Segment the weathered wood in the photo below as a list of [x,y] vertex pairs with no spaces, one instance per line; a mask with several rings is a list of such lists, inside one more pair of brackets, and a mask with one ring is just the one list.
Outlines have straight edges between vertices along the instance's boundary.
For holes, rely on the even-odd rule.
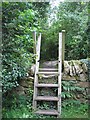
[[39,68],[39,70],[52,70],[50,71],[54,70],[58,70],[59,69],[51,68]]
[[64,58],[65,54],[65,30],[62,30],[62,62],[64,65],[64,60],[65,56]]
[[38,96],[34,99],[37,101],[58,101],[59,100],[58,97],[48,96]]
[[36,74],[55,74],[56,75],[60,73],[56,72],[39,72]]
[[48,72],[54,72],[58,71],[58,69],[50,68],[40,68],[39,71]]
[[54,87],[52,88],[58,87],[58,84],[39,84],[35,86],[38,87],[52,87],[50,88]]
[[33,109],[36,109],[37,105],[37,101],[35,101],[35,99],[37,95],[37,89],[36,85],[38,84],[38,78],[37,74],[39,69],[39,65],[40,53],[41,39],[41,32],[38,38],[36,49],[36,56],[37,54],[36,59],[36,67],[35,74],[34,85],[34,89],[33,102]]
[[51,78],[57,76],[59,75],[57,74],[52,74],[54,75],[50,74],[52,75],[48,74],[50,75],[46,74],[48,75],[43,74],[39,76],[42,78],[46,78],[45,79]]
[[62,66],[62,33],[59,33],[59,57],[58,70],[59,71],[58,82],[59,87],[58,88],[58,99],[59,97],[58,105],[58,109],[59,115],[60,117],[61,111],[61,78],[62,74],[61,76],[62,68],[61,70]]
[[[36,68],[35,73],[34,88],[33,106],[35,110],[37,107],[37,101],[57,101],[58,103],[58,112],[56,113],[51,113],[57,115],[59,115],[60,117],[61,111],[61,79],[62,73],[61,75],[62,69],[62,53],[63,55],[62,50],[62,46],[64,50],[64,45],[62,45],[63,33],[59,33],[59,53],[58,66],[58,70],[56,69],[50,69],[50,67],[49,67],[52,62],[47,65],[48,68],[39,69],[40,53],[41,36],[41,33],[38,39],[37,45],[36,48],[36,56],[37,54],[36,59]],[[58,89],[58,96],[36,96],[38,95],[37,92],[37,91],[39,87],[57,87]],[[48,78],[48,74],[50,78],[51,77],[54,75],[54,76],[58,76],[58,84],[38,84],[38,78],[43,77],[40,75],[42,75],[46,78]],[[52,64],[56,64],[55,65],[57,64],[57,60],[55,63]],[[41,113],[40,111],[36,113]],[[49,110],[48,112],[49,112],[50,115],[51,114]],[[49,114],[47,113],[46,113],[42,112],[45,114]],[[63,59],[64,61],[64,56]],[[53,65],[52,66],[53,68]]]
[[34,113],[38,114],[49,115],[58,115],[58,111],[54,110],[39,110]]

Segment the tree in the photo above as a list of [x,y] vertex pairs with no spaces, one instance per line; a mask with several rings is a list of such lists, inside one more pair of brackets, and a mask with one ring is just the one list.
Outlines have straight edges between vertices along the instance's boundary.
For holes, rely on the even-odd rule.
[[3,80],[2,79],[3,87],[3,92],[6,92],[7,90],[11,90],[12,88],[17,86],[19,78],[26,76],[28,68],[30,67],[32,63],[34,58],[33,53],[33,45],[34,41],[32,37],[32,32],[33,30],[37,30],[38,32],[38,20],[36,16],[37,16],[37,12],[32,9],[32,5],[31,3],[25,4],[27,3],[12,3],[4,2],[2,5],[2,14],[3,12],[2,19],[2,33],[3,31],[2,40],[2,46],[3,52],[2,50],[3,60],[2,62],[3,64],[2,76]]
[[[67,3],[68,2],[64,3],[60,3],[58,10],[57,17],[58,18],[52,21],[54,21],[52,25],[49,29],[45,34],[46,34],[45,41],[43,47],[44,47],[42,53],[43,59],[47,52],[48,53],[47,56],[48,60],[50,58],[52,59],[56,58],[57,55],[56,54],[58,50],[58,33],[62,30],[66,30],[65,47],[65,59],[67,60],[74,59],[78,59],[87,58],[87,44],[86,33],[85,31],[87,27],[88,16],[87,13],[88,13],[87,8],[87,3],[81,2],[73,2]],[[50,52],[48,52],[49,50]],[[51,52],[51,54],[49,53]]]

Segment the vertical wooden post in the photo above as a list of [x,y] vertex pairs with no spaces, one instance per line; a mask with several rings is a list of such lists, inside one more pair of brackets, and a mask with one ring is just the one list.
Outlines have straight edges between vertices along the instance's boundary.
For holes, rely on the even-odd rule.
[[33,37],[34,41],[33,48],[33,53],[36,54],[36,31],[33,31]]
[[61,83],[62,73],[61,75],[62,69],[62,33],[59,33],[59,57],[58,70],[59,73],[58,78],[58,86],[59,84],[58,91],[58,99],[59,97],[58,106],[59,117],[61,113]]
[[36,64],[35,75],[34,84],[34,88],[33,101],[33,109],[36,109],[37,105],[37,101],[35,101],[35,99],[37,95],[37,89],[36,85],[38,84],[38,75],[37,75],[39,68],[39,63],[40,57],[40,53],[41,39],[41,32],[40,35],[39,35],[36,47]]
[[65,52],[65,30],[62,30],[62,64],[64,65]]

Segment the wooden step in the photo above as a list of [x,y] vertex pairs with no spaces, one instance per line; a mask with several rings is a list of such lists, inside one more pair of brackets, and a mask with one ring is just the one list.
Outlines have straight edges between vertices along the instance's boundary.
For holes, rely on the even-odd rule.
[[58,87],[58,84],[37,84],[36,87],[51,87],[55,88]]
[[37,101],[42,101],[40,100],[45,101],[58,101],[59,100],[58,97],[48,96],[38,96],[34,99]]
[[59,75],[59,73],[57,72],[39,72],[36,74],[48,74]]
[[53,71],[52,72],[58,71],[58,69],[50,68],[39,68],[39,71],[51,71],[49,72]]
[[39,110],[34,113],[38,114],[49,115],[59,115],[58,111],[56,110]]

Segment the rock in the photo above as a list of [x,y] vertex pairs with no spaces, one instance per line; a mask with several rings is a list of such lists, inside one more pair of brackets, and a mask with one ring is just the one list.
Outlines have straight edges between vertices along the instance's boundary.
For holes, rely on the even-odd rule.
[[28,87],[27,83],[26,83],[25,79],[23,79],[19,81],[19,84],[24,87]]
[[82,67],[84,72],[87,72],[88,70],[88,68],[86,64],[84,63],[83,62]]
[[69,74],[70,70],[70,65],[69,67],[68,61],[64,61],[64,74],[67,74],[65,75]]
[[30,69],[31,70],[28,70],[29,77],[30,76],[34,76],[35,72],[36,65],[34,64],[33,64]]
[[24,87],[23,87],[19,85],[19,86],[14,89],[17,91],[24,91]]
[[88,77],[87,75],[82,73],[82,74],[79,75],[80,79],[78,80],[83,81],[87,81]]
[[25,92],[23,91],[18,91],[17,94],[20,95],[24,95],[25,97]]
[[56,68],[58,64],[58,61],[48,61],[43,63],[42,62],[42,67],[45,68]]
[[70,67],[70,76],[73,76],[73,70],[71,64]]
[[[70,81],[74,81],[77,82],[73,85],[77,86],[87,89],[88,89],[88,82],[86,82],[88,78],[87,72],[87,68],[86,64],[81,62],[82,61],[76,60],[72,60],[70,61],[64,61],[64,70],[62,74],[62,82],[63,80],[67,81],[68,79],[68,83]],[[20,86],[16,88],[16,93],[18,93],[20,95],[26,95],[26,96],[30,94],[28,94],[29,92],[28,93],[30,87],[31,88],[33,89],[34,81],[35,68],[35,64],[33,64],[29,72],[29,77],[23,78],[23,79],[19,81]],[[39,83],[53,84],[57,84],[58,76],[53,75],[49,75],[41,74],[43,75],[39,75]],[[49,61],[42,63],[41,68],[57,68],[58,62],[59,61]],[[82,92],[81,96],[79,92],[74,91],[76,92],[75,94],[75,96],[76,94],[75,99],[79,100],[77,99],[81,99],[85,97],[86,95],[87,90],[86,92],[86,90]],[[45,94],[49,95],[48,94],[48,92],[52,95],[54,95],[53,90],[53,89],[48,88],[50,89],[43,88],[45,89],[43,92],[43,89],[41,93],[42,93],[43,95],[46,89],[46,93]]]
[[76,76],[76,71],[74,66],[72,66],[73,77],[74,76]]
[[64,74],[62,74],[62,80],[70,80],[68,81],[72,80],[76,80],[76,77]]
[[28,78],[24,78],[19,81],[19,84],[22,86],[27,88],[30,87],[30,84],[32,88],[33,87],[34,79],[33,77],[26,77]]
[[89,86],[89,82],[79,82],[75,85],[77,86],[85,88],[88,88]]
[[19,86],[13,89],[12,92],[14,94],[21,95],[25,95],[24,89],[25,91],[24,87],[23,87],[19,85]]
[[36,65],[34,63],[31,67],[31,75],[32,77],[35,73]]
[[78,75],[83,72],[83,70],[81,66],[82,63],[78,60],[74,60],[72,61],[76,72],[76,75]]

